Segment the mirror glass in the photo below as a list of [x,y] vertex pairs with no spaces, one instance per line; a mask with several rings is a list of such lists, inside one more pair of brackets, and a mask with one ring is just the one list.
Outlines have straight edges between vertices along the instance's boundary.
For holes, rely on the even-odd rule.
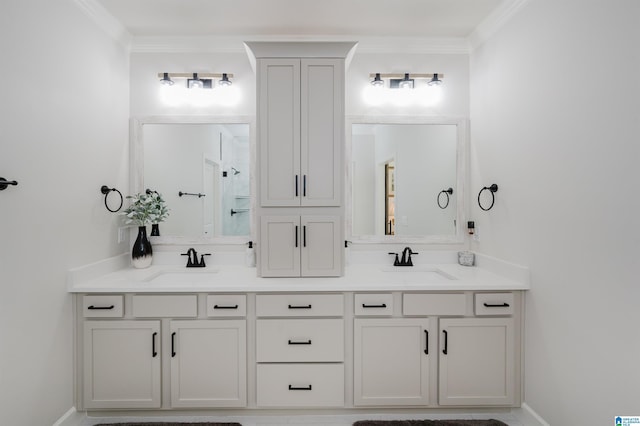
[[162,194],[170,211],[167,220],[159,225],[161,236],[172,236],[204,238],[231,236],[250,236],[250,124],[176,123],[145,123],[140,130],[142,142],[142,188],[157,191]]
[[463,184],[463,140],[461,123],[454,120],[441,120],[431,123],[420,123],[402,122],[353,123],[351,127],[351,155],[350,164],[351,192],[350,208],[351,212],[350,237],[356,239],[368,239],[376,241],[397,241],[414,238],[455,240],[460,234],[459,224],[461,219]]

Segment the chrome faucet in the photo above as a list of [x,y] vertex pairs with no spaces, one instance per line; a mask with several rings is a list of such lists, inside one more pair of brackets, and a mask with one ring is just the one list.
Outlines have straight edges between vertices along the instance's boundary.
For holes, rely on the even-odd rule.
[[188,256],[188,260],[186,266],[187,268],[198,267],[207,267],[204,260],[204,256],[209,256],[212,254],[208,253],[202,254],[198,262],[198,254],[194,248],[189,248],[187,253],[182,253],[183,256]]

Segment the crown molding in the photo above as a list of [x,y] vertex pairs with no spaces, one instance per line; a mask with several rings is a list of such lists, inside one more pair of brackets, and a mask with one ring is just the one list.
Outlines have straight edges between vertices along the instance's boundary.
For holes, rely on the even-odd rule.
[[467,38],[470,46],[470,51],[472,51],[479,47],[489,39],[520,11],[531,0],[508,0],[504,2],[497,8],[482,22],[475,29]]
[[371,53],[444,54],[466,54],[470,52],[469,44],[466,38],[451,38],[385,37],[343,35],[333,36],[320,35],[308,36],[274,35],[266,36],[247,35],[247,36],[138,36],[132,38],[131,47],[131,52],[140,53],[246,53],[244,45],[245,41],[263,42],[358,42],[357,53]]
[[74,0],[74,3],[108,35],[129,50],[132,40],[132,36],[126,29],[119,20],[118,20],[112,15],[96,0]]

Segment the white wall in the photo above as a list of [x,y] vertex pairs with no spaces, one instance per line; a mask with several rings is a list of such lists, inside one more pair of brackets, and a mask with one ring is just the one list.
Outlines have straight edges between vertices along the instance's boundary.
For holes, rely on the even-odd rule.
[[495,208],[485,213],[476,206],[471,210],[481,239],[473,248],[481,252],[531,267],[532,289],[527,295],[525,350],[525,401],[551,425],[612,425],[614,416],[640,414],[640,337],[640,287],[636,269],[640,246],[640,229],[637,225],[640,208],[639,183],[640,137],[640,58],[638,54],[640,3],[632,0],[568,1],[537,0],[529,2],[506,26],[471,55],[471,121],[472,203],[481,187],[496,182],[499,186]]
[[0,18],[0,51],[2,55],[2,74],[0,104],[0,176],[18,181],[19,185],[0,192],[0,337],[0,411],[3,424],[15,426],[51,425],[73,405],[72,298],[66,291],[66,275],[69,268],[89,263],[127,251],[128,244],[116,244],[118,218],[105,209],[99,187],[104,184],[124,190],[128,187],[128,56],[124,49],[110,39],[70,0],[4,0]]

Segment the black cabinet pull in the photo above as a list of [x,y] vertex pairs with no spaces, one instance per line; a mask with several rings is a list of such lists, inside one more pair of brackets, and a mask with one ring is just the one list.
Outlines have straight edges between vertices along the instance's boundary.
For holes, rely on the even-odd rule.
[[306,197],[306,188],[307,174],[303,175],[303,197]]
[[363,303],[362,306],[362,308],[385,308],[388,306],[384,303],[376,305],[368,305]]
[[296,224],[295,229],[295,246],[297,249],[298,245],[298,227]]
[[312,340],[310,339],[306,341],[296,341],[288,340],[288,344],[291,345],[310,345],[312,344]]
[[173,332],[171,335],[171,356],[174,357],[175,357],[176,354],[175,349],[175,340],[176,332]]
[[486,307],[492,308],[490,307],[507,307],[511,306],[507,303],[498,304],[494,304],[486,303],[486,302],[482,304]]
[[97,306],[91,305],[86,309],[93,310],[111,310],[115,308],[115,306],[114,305],[106,306]]
[[158,353],[157,354],[156,347],[156,337],[158,333],[156,332],[155,331],[152,335],[152,357],[156,357]]
[[444,343],[443,354],[447,355],[448,353],[448,334],[447,330],[443,330],[444,336]]
[[307,225],[303,226],[303,247],[306,247],[306,226]]
[[299,186],[298,182],[299,178],[298,175],[295,175],[295,197],[298,197],[299,195]]
[[311,309],[312,307],[312,305],[311,304],[307,305],[293,305],[289,304],[288,307],[288,309]]
[[214,309],[238,309],[239,306],[237,304],[235,305],[230,306],[218,305],[214,305]]
[[311,391],[312,389],[312,385],[309,385],[305,387],[295,387],[291,385],[289,385],[288,389],[291,390],[298,390]]
[[428,330],[424,330],[425,334],[425,347],[424,352],[427,356],[429,353],[429,335]]

